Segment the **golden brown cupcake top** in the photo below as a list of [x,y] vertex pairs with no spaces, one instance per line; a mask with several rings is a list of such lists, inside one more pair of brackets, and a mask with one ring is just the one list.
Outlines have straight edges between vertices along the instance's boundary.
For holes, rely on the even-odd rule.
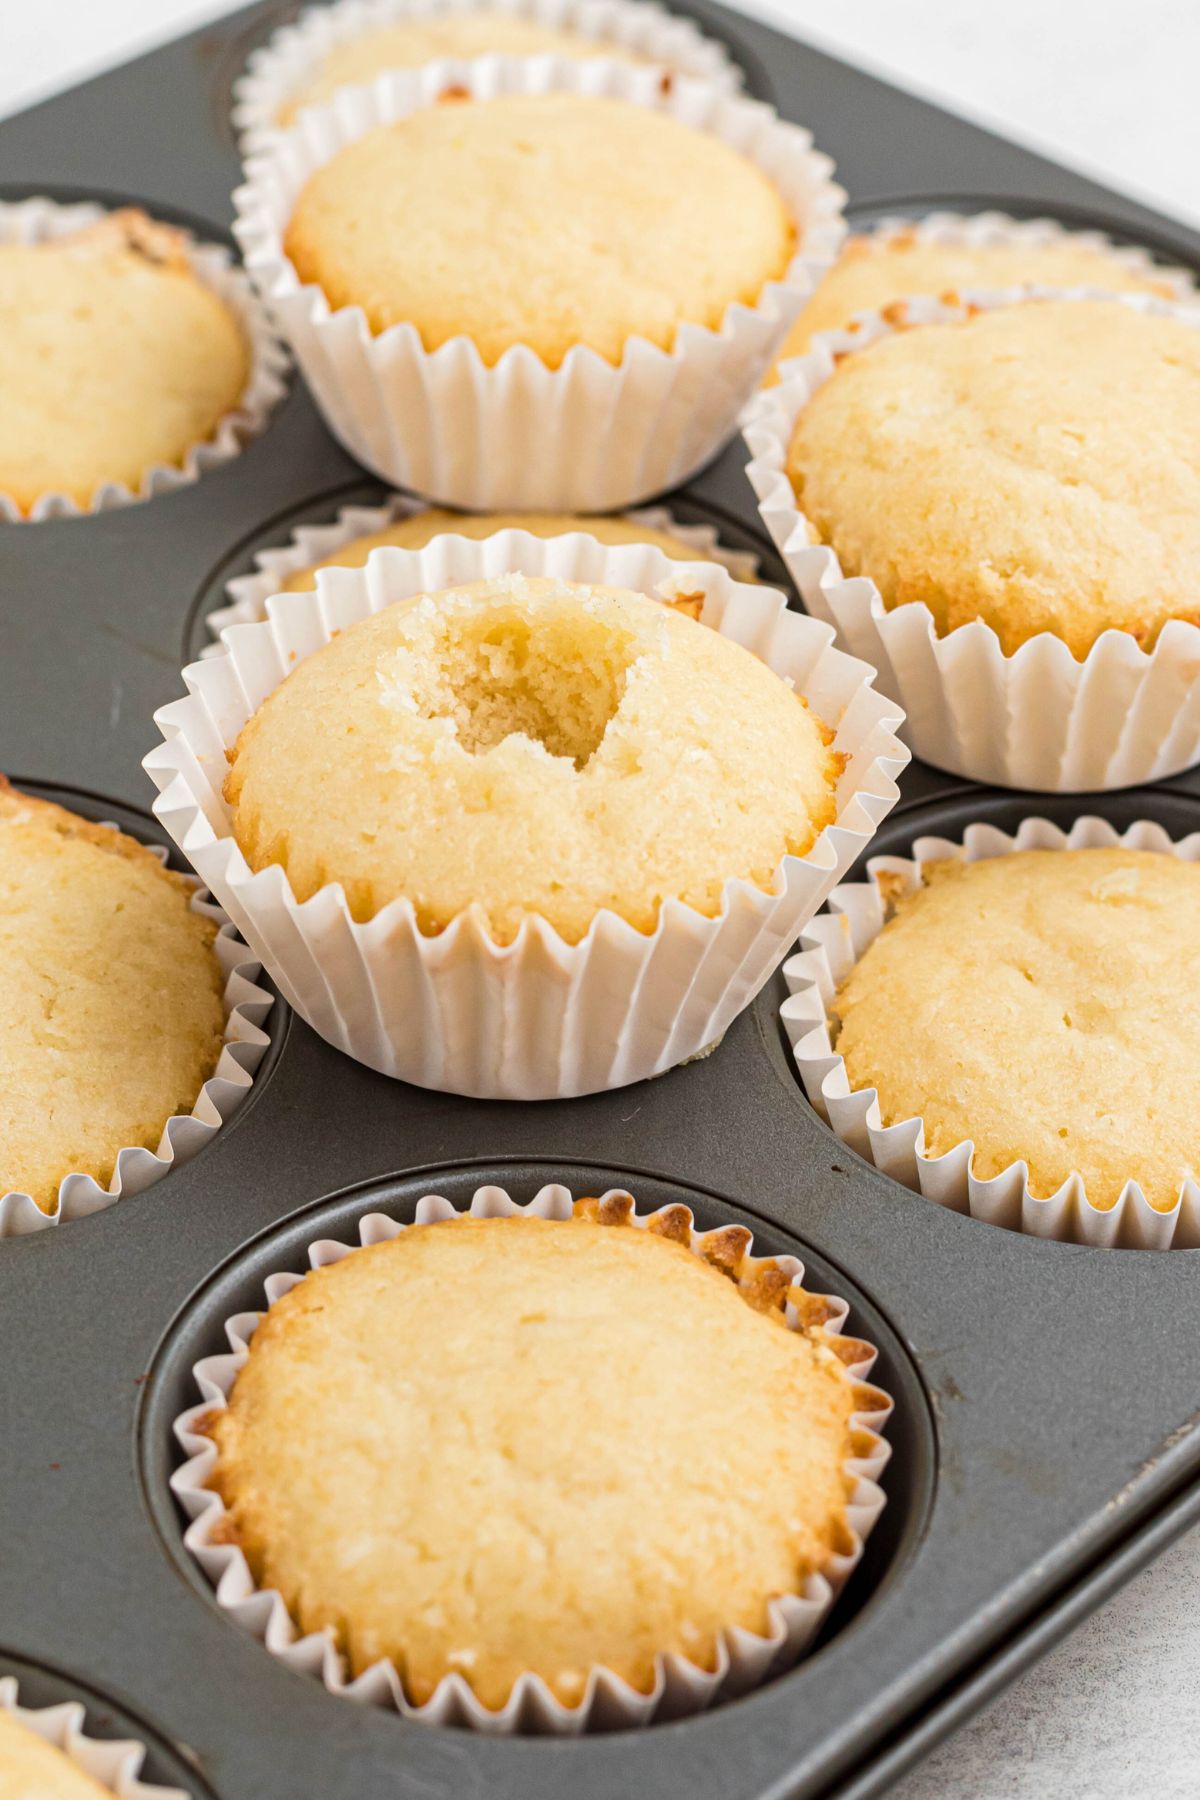
[[0,490],[28,512],[41,495],[64,492],[84,509],[106,483],[122,484],[136,492],[153,466],[181,466],[192,448],[212,437],[222,417],[237,407],[249,376],[250,354],[239,319],[193,271],[183,234],[126,208],[66,237],[0,245]]
[[653,1230],[627,1226],[629,1201],[582,1202],[575,1220],[461,1218],[417,1227],[311,1274],[264,1315],[229,1400],[210,1423],[219,1458],[212,1482],[228,1509],[226,1537],[242,1546],[258,1585],[277,1589],[303,1632],[331,1626],[355,1673],[390,1658],[411,1701],[424,1704],[442,1678],[457,1671],[487,1708],[502,1708],[521,1673],[535,1671],[565,1705],[581,1700],[590,1667],[601,1663],[644,1692],[653,1685],[655,1657],[673,1650],[711,1668],[722,1629],[735,1624],[766,1633],[770,1599],[795,1592],[851,1541],[846,1520],[853,1415],[868,1392],[848,1376],[815,1297],[799,1297],[811,1324],[796,1331],[782,1321],[787,1276],[745,1255],[749,1234],[734,1226],[689,1249],[686,1208],[666,1209]]
[[1152,1207],[1170,1210],[1184,1180],[1200,1173],[1200,1128],[1194,1103],[1195,1070],[1200,1057],[1200,865],[1166,854],[1113,847],[1064,851],[1027,851],[969,863],[952,859],[925,866],[924,886],[898,901],[894,915],[842,985],[833,1004],[837,1048],[854,1089],[877,1088],[884,1125],[922,1117],[928,1155],[941,1155],[969,1138],[975,1146],[974,1173],[988,1180],[1019,1159],[1028,1162],[1030,1192],[1045,1199],[1078,1170],[1094,1207],[1111,1209],[1128,1179],[1138,1181]]
[[224,1024],[222,971],[212,947],[216,927],[190,908],[191,886],[132,838],[13,789],[0,779],[0,1192],[29,1192],[43,1211],[54,1211],[60,1180],[70,1172],[86,1173],[107,1186],[120,1148],[141,1145],[156,1151],[168,1118],[189,1111],[220,1056]]
[[1170,618],[1197,619],[1200,602],[1200,330],[1173,317],[1154,317],[1114,300],[1044,300],[976,312],[962,320],[900,329],[845,357],[798,415],[787,455],[787,474],[816,539],[833,547],[846,574],[870,576],[888,608],[924,601],[942,634],[977,618],[992,627],[1009,655],[1040,631],[1056,634],[1081,659],[1105,629],[1127,630],[1147,649]]
[[769,888],[785,855],[803,855],[834,816],[841,759],[827,747],[827,734],[789,685],[744,647],[675,610],[626,590],[512,575],[400,601],[346,629],[300,663],[251,718],[233,749],[226,789],[236,839],[253,870],[280,863],[299,899],[337,880],[356,919],[369,919],[395,898],[408,898],[422,930],[434,934],[471,909],[503,944],[535,913],[575,943],[606,907],[646,933],[655,929],[663,899],[673,896],[710,915],[720,909],[725,882],[739,877]]
[[756,304],[766,283],[784,276],[794,251],[795,227],[777,190],[753,162],[714,134],[694,129],[665,112],[613,98],[553,93],[450,102],[424,107],[345,146],[305,182],[286,231],[285,248],[302,282],[318,284],[333,308],[360,305],[373,333],[408,321],[429,351],[460,335],[471,339],[489,366],[515,345],[527,345],[552,369],[576,346],[585,344],[616,365],[634,336],[670,351],[685,321],[717,330],[732,303]]

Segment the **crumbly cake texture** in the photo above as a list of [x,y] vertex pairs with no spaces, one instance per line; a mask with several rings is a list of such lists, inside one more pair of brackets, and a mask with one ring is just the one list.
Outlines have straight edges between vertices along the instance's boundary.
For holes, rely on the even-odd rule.
[[677,1236],[603,1221],[596,1201],[580,1203],[574,1220],[460,1218],[418,1227],[308,1275],[258,1325],[229,1401],[209,1425],[219,1453],[211,1483],[226,1505],[229,1539],[242,1547],[258,1585],[277,1589],[303,1632],[332,1626],[355,1674],[382,1657],[394,1661],[411,1702],[425,1703],[442,1677],[459,1672],[487,1708],[502,1708],[522,1672],[535,1671],[563,1704],[579,1703],[592,1665],[608,1667],[642,1692],[653,1687],[655,1656],[674,1650],[711,1669],[724,1626],[767,1632],[769,1600],[796,1592],[852,1541],[846,1516],[857,1389],[822,1326],[793,1330],[781,1318],[786,1278],[738,1284],[747,1233],[714,1247],[715,1265],[734,1256],[733,1277],[686,1247],[686,1208],[669,1209]]
[[825,731],[788,684],[742,646],[677,611],[626,590],[512,575],[399,602],[351,626],[300,663],[251,718],[234,746],[225,792],[237,841],[253,870],[281,863],[298,899],[340,881],[353,917],[365,921],[398,896],[410,899],[421,931],[434,934],[475,905],[498,943],[511,942],[527,916],[540,913],[569,943],[582,939],[600,909],[610,908],[643,932],[655,929],[662,899],[673,895],[710,916],[720,910],[724,883],[736,876],[769,888],[785,854],[803,855],[836,812],[835,787],[842,759],[827,746]]
[[[846,328],[856,313],[879,311],[897,301],[923,295],[953,299],[962,289],[996,289],[1032,283],[1058,288],[1090,285],[1113,291],[1150,292],[1171,299],[1172,287],[1148,269],[1135,269],[1113,254],[1068,237],[1044,243],[948,244],[909,230],[849,237],[832,269],[826,274],[790,330],[778,361],[806,354],[816,333]],[[778,379],[778,363],[763,384],[772,386]]]
[[754,163],[713,134],[696,130],[666,113],[615,98],[559,93],[445,101],[373,130],[336,153],[302,188],[286,233],[285,248],[302,282],[319,284],[333,308],[359,304],[376,334],[403,320],[415,326],[429,352],[454,337],[469,336],[488,365],[514,345],[527,345],[552,369],[577,345],[588,345],[615,365],[635,335],[670,351],[683,321],[718,329],[731,303],[756,304],[766,283],[783,276],[794,251],[796,230],[779,193]]
[[420,66],[441,59],[467,60],[490,54],[525,56],[551,54],[577,59],[600,56],[623,62],[638,60],[616,43],[605,42],[500,11],[484,11],[402,21],[371,31],[331,49],[311,78],[296,89],[278,110],[278,124],[290,128],[304,107],[328,104],[338,88],[369,82],[386,70]]
[[462,514],[437,507],[397,520],[380,531],[355,538],[316,563],[293,573],[282,585],[281,592],[312,591],[317,570],[326,567],[363,567],[373,549],[389,546],[420,550],[436,537],[450,533],[480,540],[506,529],[520,529],[544,539],[572,532],[583,532],[608,545],[651,544],[675,560],[697,561],[712,560],[706,553],[669,532],[622,517],[583,515],[518,514]]
[[102,1800],[111,1800],[111,1794],[59,1749],[4,1710],[0,1708],[0,1800]]
[[888,608],[924,601],[941,635],[976,618],[991,626],[1009,655],[1038,632],[1055,633],[1082,659],[1105,629],[1127,630],[1148,650],[1169,618],[1200,618],[1200,331],[1173,318],[1148,316],[1116,301],[1036,301],[974,313],[963,321],[902,329],[845,358],[799,414],[787,457],[787,474],[818,541],[834,547],[845,574],[870,576]]
[[222,969],[212,947],[216,926],[190,908],[191,887],[132,838],[13,789],[0,778],[0,1190],[30,1193],[42,1211],[53,1212],[61,1179],[70,1172],[89,1174],[107,1187],[120,1148],[140,1145],[155,1150],[170,1116],[189,1113],[220,1055],[224,1026]]
[[85,509],[99,488],[112,481],[137,491],[152,466],[181,466],[191,448],[209,439],[223,416],[237,407],[250,373],[250,351],[240,322],[224,301],[198,278],[187,259],[184,234],[125,208],[68,237],[0,246],[0,488],[25,512],[44,494],[64,493]]
[[1030,1193],[1049,1198],[1073,1171],[1081,1172],[1091,1204],[1109,1210],[1130,1178],[1138,1181],[1151,1207],[1167,1211],[1175,1205],[1182,1182],[1200,1171],[1200,1124],[1193,1099],[1200,1050],[1200,866],[1166,854],[1117,848],[1022,852],[971,863],[947,859],[923,870],[926,886],[899,900],[895,914],[852,971],[834,1000],[835,1042],[853,1089],[876,1088],[885,1127],[919,1115],[925,1122],[926,1154],[939,1155],[970,1138],[976,1176],[990,1179],[1021,1158],[1028,1162]]

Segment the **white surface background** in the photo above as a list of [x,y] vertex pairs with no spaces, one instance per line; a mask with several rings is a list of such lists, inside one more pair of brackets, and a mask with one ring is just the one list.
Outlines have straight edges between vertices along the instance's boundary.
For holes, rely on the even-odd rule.
[[[725,0],[812,40],[1165,210],[1200,225],[1200,0],[1004,0],[1004,5],[950,0]],[[894,1800],[1123,1800],[1127,1796],[1193,1800],[1200,1794],[1200,1534],[1190,1534],[894,1791]],[[38,0],[34,6],[7,0],[0,12],[0,116],[230,9],[222,0]]]

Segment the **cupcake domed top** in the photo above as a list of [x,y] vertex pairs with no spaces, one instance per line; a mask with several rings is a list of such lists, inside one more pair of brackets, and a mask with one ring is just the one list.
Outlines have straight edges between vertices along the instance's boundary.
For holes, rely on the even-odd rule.
[[78,1171],[107,1184],[120,1148],[141,1145],[154,1150],[171,1115],[189,1112],[219,1058],[223,1037],[222,970],[212,947],[216,926],[190,908],[190,886],[135,839],[0,784],[0,1192],[28,1192],[43,1210],[52,1212],[61,1178]]
[[1200,330],[1177,318],[1152,316],[1115,300],[1043,300],[980,311],[954,322],[912,325],[845,356],[799,414],[787,453],[787,470],[800,507],[820,541],[833,547],[846,574],[871,577],[888,608],[924,601],[942,634],[977,618],[991,626],[1008,654],[1039,632],[1055,633],[1081,659],[1106,628],[1128,631],[1147,649],[1169,618],[1195,619],[1200,608]]
[[644,1692],[653,1686],[655,1657],[674,1651],[709,1669],[726,1626],[767,1634],[769,1600],[796,1592],[851,1543],[846,1511],[857,1387],[820,1326],[792,1330],[782,1318],[781,1293],[729,1274],[679,1240],[633,1225],[522,1217],[453,1219],[417,1226],[309,1274],[260,1321],[228,1402],[209,1426],[219,1452],[211,1479],[259,1586],[277,1588],[302,1631],[332,1626],[355,1674],[384,1657],[396,1664],[409,1700],[423,1705],[443,1677],[458,1672],[487,1707],[501,1708],[526,1670],[541,1676],[561,1703],[579,1704],[590,1667],[602,1664]]
[[239,318],[199,277],[190,265],[183,234],[126,208],[68,236],[0,245],[0,487],[25,512],[43,495],[63,492],[86,510],[98,489],[112,482],[136,491],[154,466],[180,467],[191,448],[211,437],[223,416],[237,407],[250,373],[250,351]]
[[1031,1194],[1050,1197],[1074,1170],[1082,1174],[1091,1205],[1110,1209],[1128,1179],[1137,1180],[1152,1207],[1170,1210],[1185,1179],[1200,1175],[1200,1133],[1194,1100],[1195,1070],[1200,1052],[1200,865],[1164,853],[1115,848],[1020,852],[967,863],[953,858],[924,868],[925,886],[900,900],[894,916],[856,964],[832,1004],[838,1051],[853,1089],[876,1088],[884,1126],[920,1116],[928,1155],[938,1156],[969,1139],[974,1143],[974,1174],[988,1180],[1019,1159],[1027,1161]]
[[352,626],[305,659],[267,698],[238,738],[226,787],[237,842],[254,870],[281,863],[299,899],[340,880],[353,915],[365,920],[398,896],[410,899],[422,930],[435,933],[476,904],[499,942],[511,941],[527,914],[539,914],[570,942],[584,936],[598,911],[609,907],[642,931],[654,930],[662,901],[673,896],[708,914],[719,910],[725,882],[738,877],[769,888],[784,856],[803,854],[834,815],[840,758],[827,747],[825,731],[786,682],[739,644],[654,600],[625,590],[513,575],[398,602]]
[[493,364],[512,346],[527,345],[552,369],[576,346],[585,344],[616,365],[634,336],[669,350],[685,321],[716,329],[732,303],[756,304],[766,284],[786,274],[797,233],[780,194],[756,165],[713,133],[694,129],[665,112],[616,98],[555,93],[445,102],[423,107],[348,144],[311,175],[297,199],[284,244],[301,281],[318,284],[333,307],[361,306],[373,333],[409,321],[429,352],[459,335],[472,339],[485,364]]

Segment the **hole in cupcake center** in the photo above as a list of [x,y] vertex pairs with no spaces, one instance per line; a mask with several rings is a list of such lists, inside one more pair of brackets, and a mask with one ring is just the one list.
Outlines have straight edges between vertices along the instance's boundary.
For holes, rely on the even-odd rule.
[[467,753],[483,755],[517,733],[541,745],[551,756],[569,758],[580,771],[598,749],[623,697],[626,675],[637,653],[630,635],[573,607],[530,618],[517,611],[447,620],[413,688],[413,700],[424,717],[453,719],[458,743]]

